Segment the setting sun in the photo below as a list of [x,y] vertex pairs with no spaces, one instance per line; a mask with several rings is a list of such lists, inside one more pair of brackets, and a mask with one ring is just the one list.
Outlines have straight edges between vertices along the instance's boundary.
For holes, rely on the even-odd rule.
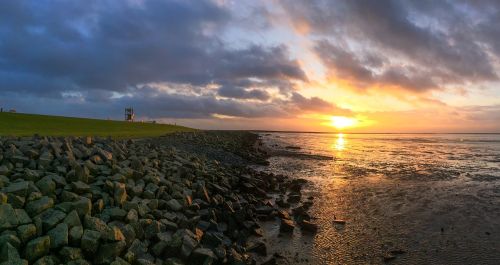
[[354,118],[352,118],[341,116],[332,116],[331,119],[331,124],[332,126],[338,128],[336,129],[341,129],[354,126],[357,122],[358,121]]

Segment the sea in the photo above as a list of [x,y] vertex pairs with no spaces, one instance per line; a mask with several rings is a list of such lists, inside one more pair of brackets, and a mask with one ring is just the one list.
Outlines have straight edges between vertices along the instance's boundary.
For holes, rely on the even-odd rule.
[[[264,145],[275,150],[294,152],[300,155],[280,155],[269,158],[270,165],[258,169],[275,173],[308,180],[302,197],[314,197],[314,204],[310,212],[313,221],[319,225],[317,234],[303,233],[298,228],[290,235],[281,235],[276,221],[264,224],[269,252],[276,252],[286,258],[280,261],[284,264],[500,264],[500,134],[373,134],[260,132]],[[344,220],[346,224],[336,224],[332,220]]]

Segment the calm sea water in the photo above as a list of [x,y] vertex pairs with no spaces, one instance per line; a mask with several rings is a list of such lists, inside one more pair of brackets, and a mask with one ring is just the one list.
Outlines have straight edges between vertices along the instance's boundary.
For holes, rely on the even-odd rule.
[[[388,262],[392,264],[500,264],[500,135],[462,134],[360,134],[262,133],[264,143],[272,148],[283,149],[287,146],[297,146],[301,148],[298,152],[333,156],[334,160],[326,161],[288,157],[274,157],[270,159],[271,165],[264,170],[306,179],[310,181],[303,196],[314,196],[315,203],[311,213],[321,228],[316,235],[303,235],[296,228],[293,236],[278,236],[276,224],[267,224],[267,239],[273,249],[288,257],[289,263],[316,264],[380,264],[391,254],[396,257]],[[331,223],[334,218],[347,220],[346,225],[341,226]]]

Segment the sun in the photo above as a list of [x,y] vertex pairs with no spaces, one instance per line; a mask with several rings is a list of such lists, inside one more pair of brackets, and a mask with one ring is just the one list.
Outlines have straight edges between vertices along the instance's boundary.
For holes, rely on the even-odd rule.
[[357,124],[357,120],[354,118],[347,117],[343,116],[332,116],[331,119],[331,125],[336,128],[339,129],[343,129],[348,127],[352,127],[356,125]]

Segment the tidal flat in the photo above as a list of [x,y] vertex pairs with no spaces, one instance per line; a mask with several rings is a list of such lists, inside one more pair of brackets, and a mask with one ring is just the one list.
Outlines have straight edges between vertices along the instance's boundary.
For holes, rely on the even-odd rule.
[[[312,221],[318,224],[317,234],[307,234],[298,229],[290,236],[279,235],[279,226],[273,223],[263,224],[271,250],[278,251],[287,258],[288,264],[500,264],[500,135],[494,134],[325,134],[303,133],[261,133],[264,145],[275,150],[269,166],[259,168],[264,171],[308,180],[301,197],[313,197],[314,204],[309,213]],[[333,157],[332,161],[315,159],[316,155]],[[293,156],[289,152],[299,152],[299,156]]]

